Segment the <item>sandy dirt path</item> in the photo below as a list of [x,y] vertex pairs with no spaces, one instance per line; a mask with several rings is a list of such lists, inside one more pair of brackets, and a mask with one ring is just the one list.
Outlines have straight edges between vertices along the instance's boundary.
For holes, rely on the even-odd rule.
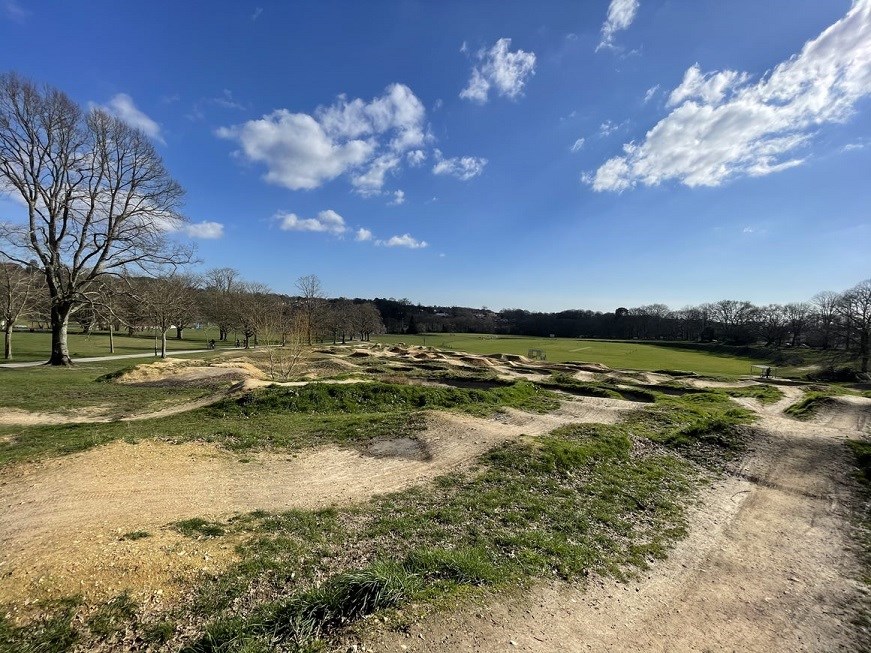
[[[377,494],[400,490],[470,464],[477,456],[501,442],[524,435],[539,435],[567,423],[590,422],[611,423],[638,404],[608,399],[566,400],[558,411],[542,415],[509,410],[488,420],[447,412],[429,413],[426,429],[409,438],[392,439],[388,432],[361,450],[328,446],[294,455],[274,453],[232,453],[204,443],[171,444],[155,441],[117,442],[77,454],[4,469],[0,489],[0,602],[56,595],[74,589],[91,598],[145,584],[147,592],[165,589],[167,579],[182,563],[196,569],[203,559],[214,570],[219,552],[207,542],[194,545],[163,529],[170,522],[195,517],[219,518],[259,509],[279,511],[295,508],[315,508],[359,502]],[[143,530],[155,536],[137,541],[119,541],[120,534]],[[187,549],[181,557],[176,552],[186,541]]]
[[[849,462],[843,438],[856,435],[861,416],[846,422],[854,428],[831,428],[824,417],[815,425],[784,418],[780,411],[800,395],[797,389],[785,388],[786,399],[764,410],[753,400],[744,401],[762,414],[759,433],[741,467],[706,491],[692,514],[690,536],[678,544],[670,556],[633,582],[593,581],[587,591],[558,584],[536,587],[527,596],[492,600],[480,607],[427,617],[407,635],[381,634],[369,647],[376,651],[529,651],[533,652],[616,651],[695,652],[744,651],[774,652],[863,650],[850,619],[865,599],[856,578],[859,571],[848,540]],[[871,405],[866,399],[861,413]]]

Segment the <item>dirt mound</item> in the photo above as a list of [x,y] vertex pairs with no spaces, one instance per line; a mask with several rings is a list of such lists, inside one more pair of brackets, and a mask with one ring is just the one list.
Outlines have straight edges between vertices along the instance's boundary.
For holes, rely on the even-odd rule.
[[249,378],[263,378],[263,372],[257,367],[249,362],[240,360],[220,362],[210,365],[202,365],[200,361],[168,358],[160,361],[138,365],[114,379],[115,383],[150,386],[173,387],[232,382]]
[[485,368],[489,368],[493,367],[492,362],[483,357],[471,356],[459,356],[458,360],[468,365]]
[[[259,509],[278,511],[294,508],[313,508],[365,500],[373,495],[399,490],[466,466],[486,450],[515,437],[545,433],[561,425],[580,422],[613,422],[634,406],[629,402],[586,398],[580,401],[568,401],[555,413],[541,415],[510,411],[487,420],[446,412],[427,414],[427,427],[413,437],[393,438],[386,432],[359,450],[329,446],[295,455],[276,453],[232,453],[206,443],[170,444],[148,440],[133,444],[119,441],[78,454],[4,469],[4,482],[0,487],[0,598],[0,602],[81,593],[89,598],[113,596],[128,586],[152,592],[169,591],[173,574],[189,569],[214,569],[220,560],[230,560],[233,543],[222,542],[229,550],[178,538],[164,529],[170,522],[195,517],[218,518]],[[120,534],[138,531],[164,535],[119,544]]]
[[843,430],[852,430],[862,432],[871,431],[871,399],[861,397],[840,396],[827,398],[819,403],[819,408],[815,412],[813,422],[831,428]]
[[64,424],[84,422],[109,421],[107,416],[110,406],[96,406],[68,411],[60,413],[31,412],[14,408],[0,408],[0,425],[7,426],[13,425],[24,426],[30,426]]

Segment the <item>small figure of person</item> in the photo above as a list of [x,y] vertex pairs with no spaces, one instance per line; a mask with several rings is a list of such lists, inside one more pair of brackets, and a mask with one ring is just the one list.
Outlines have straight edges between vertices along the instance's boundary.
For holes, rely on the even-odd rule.
[[235,346],[236,348],[240,348],[241,347],[241,343],[239,339],[237,338],[235,342]]
[[208,342],[208,349],[214,349],[215,347],[215,341],[214,339],[210,339]]

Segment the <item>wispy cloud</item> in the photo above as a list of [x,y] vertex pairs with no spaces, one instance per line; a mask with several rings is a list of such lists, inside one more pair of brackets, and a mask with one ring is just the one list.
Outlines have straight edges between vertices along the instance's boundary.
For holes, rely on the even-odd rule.
[[204,221],[187,225],[184,230],[190,237],[201,239],[218,239],[222,237],[224,233],[224,225],[220,223],[211,221]]
[[643,100],[643,103],[646,104],[656,95],[660,88],[660,84],[658,84],[646,90]]
[[131,96],[124,93],[119,93],[109,100],[108,104],[98,107],[115,116],[132,127],[140,130],[151,138],[166,145],[159,123],[137,108]]
[[306,232],[327,233],[338,236],[343,234],[348,230],[343,217],[333,210],[326,210],[318,213],[317,217],[311,218],[301,218],[293,213],[280,212],[274,217],[279,223],[279,228],[286,231],[297,231]]
[[260,17],[264,10],[262,7],[256,7],[253,13],[251,14],[250,19],[253,22],[258,21],[256,20]]
[[734,177],[767,175],[803,164],[804,158],[800,151],[824,124],[845,122],[854,114],[856,103],[871,93],[871,0],[857,0],[845,16],[804,45],[800,53],[781,63],[755,83],[750,83],[749,75],[728,70],[703,75],[696,64],[687,71],[682,82],[669,96],[669,105],[676,108],[648,132],[641,143],[631,142],[623,146],[623,154],[604,162],[590,179],[595,191],[622,191],[640,184],[652,187],[671,179],[688,186],[717,186]]
[[365,228],[359,228],[356,232],[355,236],[355,240],[359,242],[367,242],[373,240],[373,233],[369,230]]
[[601,34],[601,40],[596,49],[597,51],[603,48],[613,48],[614,37],[616,32],[626,30],[631,25],[635,18],[639,7],[639,0],[611,0],[608,10],[607,18],[602,27]]
[[482,49],[477,53],[478,65],[474,66],[468,84],[460,93],[459,97],[481,104],[488,102],[491,89],[501,96],[515,99],[521,95],[528,78],[534,74],[535,70],[536,57],[534,53],[521,50],[510,51],[511,38],[501,38],[489,49]]
[[21,6],[21,4],[15,0],[2,0],[0,3],[0,10],[5,18],[6,18],[17,23],[23,23],[30,15],[30,11]]
[[411,249],[420,249],[428,247],[428,243],[426,241],[418,240],[407,233],[402,235],[395,235],[387,240],[380,240],[376,241],[376,245],[386,247],[401,247]]
[[431,171],[437,175],[448,175],[453,176],[463,181],[469,180],[482,174],[488,161],[484,158],[469,156],[445,158],[439,150],[435,150],[435,155],[437,162]]
[[573,154],[579,151],[583,148],[586,140],[582,137],[576,140],[571,147],[570,150]]

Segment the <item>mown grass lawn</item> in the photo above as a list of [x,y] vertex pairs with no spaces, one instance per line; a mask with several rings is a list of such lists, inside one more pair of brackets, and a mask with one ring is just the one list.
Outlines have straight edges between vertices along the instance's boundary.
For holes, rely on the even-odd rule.
[[[0,357],[0,363],[11,362],[26,362],[48,360],[51,349],[51,333],[42,331],[15,331],[12,335],[13,358],[8,361]],[[70,354],[73,359],[85,357],[110,356],[108,332],[101,332],[88,335],[72,329],[68,337],[68,345]],[[167,333],[167,346],[169,350],[182,350],[205,349],[209,339],[218,337],[216,329],[186,329],[183,333],[184,338],[180,340],[175,338],[175,329]],[[154,352],[155,347],[155,337],[153,331],[131,336],[115,333],[114,338],[114,355]]]
[[445,349],[482,354],[493,354],[498,353],[526,355],[531,348],[544,350],[548,361],[555,362],[573,361],[599,363],[615,369],[626,369],[652,371],[657,370],[678,370],[716,376],[736,376],[750,374],[752,364],[763,364],[763,361],[718,354],[677,349],[642,343],[558,338],[538,338],[468,334],[429,334],[425,335],[383,335],[372,338],[376,341],[389,344],[404,343],[411,345],[425,345]]

